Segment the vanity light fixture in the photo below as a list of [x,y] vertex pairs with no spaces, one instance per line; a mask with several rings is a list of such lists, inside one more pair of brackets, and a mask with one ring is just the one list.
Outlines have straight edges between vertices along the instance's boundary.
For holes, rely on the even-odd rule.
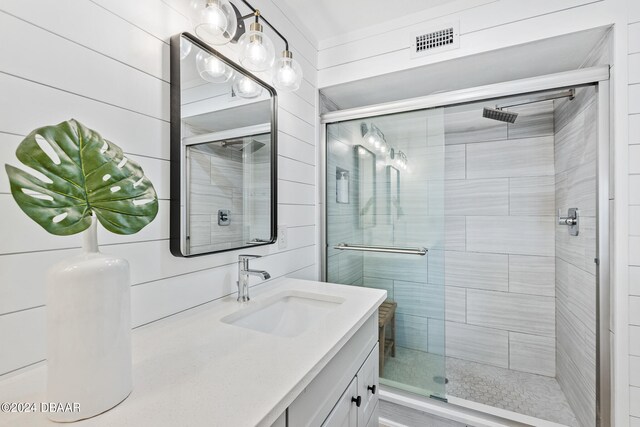
[[253,98],[257,97],[262,94],[262,87],[249,77],[243,75],[239,73],[236,73],[232,86],[234,93],[240,97],[245,98]]
[[[192,0],[192,6],[197,9],[203,8],[200,12],[200,21],[195,28],[196,34],[205,41],[214,45],[222,45],[230,42],[239,44],[239,62],[247,69],[254,72],[272,70],[273,85],[278,89],[285,92],[292,92],[298,90],[302,82],[303,72],[299,63],[294,59],[287,40],[282,34],[261,15],[260,11],[256,9],[246,0],[241,1],[251,10],[250,14],[242,16],[236,6],[227,0]],[[264,32],[261,22],[271,28],[275,34],[283,40],[285,47],[280,58],[275,62],[275,50],[273,42]],[[250,18],[254,19],[250,26],[249,31],[245,32],[244,21]]]
[[371,124],[367,127],[366,123],[361,123],[361,132],[363,136],[363,140],[369,145],[376,149],[376,150],[380,150],[383,145],[386,144],[386,141],[383,134],[374,124]]
[[361,126],[361,130],[363,137],[364,142],[368,145],[373,146],[374,146],[375,142],[378,138],[376,130],[375,125],[371,124],[371,125],[367,127],[366,123],[362,123]]
[[186,40],[183,38],[181,38],[180,45],[180,59],[183,60],[188,56],[191,51],[192,47],[191,43],[190,43]]
[[[195,27],[195,31],[197,35],[208,43],[215,45],[224,45],[233,39],[238,28],[238,22],[235,10],[231,3],[227,0],[205,0],[204,5],[199,14],[199,22]],[[203,3],[200,2],[196,2],[194,7],[201,8]]]
[[388,143],[385,141],[381,144],[380,148],[380,152],[384,155],[386,156],[389,152],[390,151],[390,147]]
[[363,122],[360,125],[362,137],[365,144],[370,146],[380,153],[385,162],[395,163],[398,170],[407,170],[408,158],[404,152],[393,148],[386,140],[385,136],[377,126],[372,123],[368,125]]
[[405,170],[407,169],[408,160],[407,155],[403,152],[398,150],[395,154],[396,159],[395,160],[396,164],[400,169]]
[[229,81],[233,74],[233,70],[217,58],[201,50],[196,56],[196,67],[201,78],[207,81],[215,83],[223,83]]
[[[387,142],[385,137],[381,130],[371,122],[368,126],[365,122],[360,122],[360,128],[362,137],[365,144],[375,149],[381,156],[377,163],[381,168],[385,164],[395,164],[395,169],[407,171],[408,169],[408,157],[403,151],[395,149]],[[360,155],[366,150],[360,148]]]
[[374,125],[370,125],[373,127],[375,132],[376,132],[377,136],[374,141],[374,146],[377,151],[383,152],[384,148],[387,144],[385,137],[381,130]]
[[264,71],[272,67],[275,57],[275,53],[273,42],[263,33],[263,27],[258,21],[259,16],[259,11],[255,11],[255,17],[256,21],[251,23],[249,31],[241,36],[238,42],[239,48],[239,61],[244,67],[251,71]]
[[273,73],[273,82],[275,87],[280,90],[287,91],[295,91],[299,89],[302,79],[302,70],[298,62],[293,59],[292,51],[287,50],[282,51],[282,57],[277,60],[274,66]]

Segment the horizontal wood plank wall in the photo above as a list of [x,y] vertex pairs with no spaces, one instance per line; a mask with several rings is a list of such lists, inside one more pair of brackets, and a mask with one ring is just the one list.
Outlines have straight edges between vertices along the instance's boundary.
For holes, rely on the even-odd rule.
[[[140,326],[232,293],[235,289],[237,251],[188,259],[173,257],[169,251],[169,37],[181,31],[192,32],[193,22],[188,0],[85,0],[37,1],[5,0],[0,6],[0,34],[4,40],[0,65],[0,162],[18,165],[14,152],[23,137],[36,127],[76,118],[122,147],[128,156],[140,163],[156,187],[160,200],[159,217],[149,226],[134,236],[119,236],[100,230],[99,241],[103,252],[125,257],[131,263],[133,327]],[[317,50],[272,0],[253,0],[254,5],[286,36],[305,73],[301,89],[293,94],[279,93],[279,224],[288,225],[288,247],[280,250],[276,244],[250,251],[265,257],[255,261],[255,267],[267,269],[273,278],[287,276],[317,280],[316,194]],[[22,213],[10,195],[7,177],[4,172],[0,174],[0,212],[0,331],[4,343],[0,358],[0,376],[45,359],[45,306],[44,283],[46,270],[55,263],[79,252],[81,236],[58,237],[50,235]],[[220,48],[225,55],[236,57],[231,47]],[[273,36],[277,51],[282,50],[281,43]]]
[[629,355],[630,413],[629,426],[634,427],[640,426],[640,259],[640,2],[629,0],[628,51],[628,59],[629,127],[628,132],[629,186],[629,312]]
[[[610,14],[605,0],[541,0],[533,2],[526,0],[469,0],[453,2],[418,13],[320,42],[318,56],[318,87],[322,88],[357,80],[475,54],[604,25],[608,22]],[[410,38],[413,33],[435,30],[438,25],[460,22],[460,48],[415,58],[410,55]]]

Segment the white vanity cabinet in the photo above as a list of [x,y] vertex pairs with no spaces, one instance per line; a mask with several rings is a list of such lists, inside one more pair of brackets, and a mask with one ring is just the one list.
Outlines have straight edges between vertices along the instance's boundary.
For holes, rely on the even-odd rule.
[[326,420],[321,426],[326,427],[360,427],[377,426],[377,416],[372,420],[372,414],[377,413],[378,395],[378,344],[376,344],[357,374]]
[[357,393],[357,379],[354,378],[337,403],[323,424],[323,427],[357,427],[358,423],[359,408],[353,403],[354,397]]
[[[163,427],[174,426],[179,419],[183,425],[204,425],[213,427],[250,426],[268,427],[377,426],[378,372],[378,308],[387,299],[385,290],[287,278],[282,278],[257,288],[250,304],[238,304],[235,297],[223,298],[133,330],[133,367],[135,392],[115,408],[93,418],[74,423],[74,427],[136,427],[141,425]],[[46,363],[0,381],[0,401],[45,402]],[[271,329],[230,322],[229,319],[249,318],[248,314],[271,313],[259,318],[274,324],[282,319],[271,310],[275,303],[288,312],[286,324],[297,328],[298,335],[277,334]],[[35,427],[62,427],[41,413],[9,413],[0,415],[0,426],[29,425]],[[312,308],[325,307],[323,311],[291,309],[288,302],[307,304]],[[361,398],[359,408],[351,399]]]
[[288,427],[358,427],[377,426],[377,406],[379,389],[378,366],[378,331],[377,324],[378,314],[375,312],[320,372],[287,409]]
[[367,426],[370,418],[376,408],[378,402],[379,384],[379,345],[377,343],[360,369],[356,377],[357,383],[357,394],[361,399],[361,403],[358,412],[358,426],[362,427]]

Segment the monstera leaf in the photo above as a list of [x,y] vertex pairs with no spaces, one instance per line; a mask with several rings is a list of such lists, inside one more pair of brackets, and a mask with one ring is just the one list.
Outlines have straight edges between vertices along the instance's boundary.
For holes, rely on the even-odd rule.
[[71,235],[87,229],[91,223],[91,217],[94,213],[102,225],[110,231],[119,234],[134,234],[153,220],[158,212],[157,196],[152,184],[144,175],[141,167],[126,157],[118,146],[104,139],[96,132],[73,120],[53,126],[45,126],[32,131],[19,145],[16,152],[17,158],[25,165],[40,173],[29,173],[10,165],[5,165],[14,199],[25,213],[49,232],[56,235]]

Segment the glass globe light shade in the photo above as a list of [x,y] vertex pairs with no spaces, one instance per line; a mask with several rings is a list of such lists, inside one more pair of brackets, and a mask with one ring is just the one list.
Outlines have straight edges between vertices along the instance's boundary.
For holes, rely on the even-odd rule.
[[195,27],[195,33],[206,42],[215,45],[222,45],[228,43],[235,35],[237,28],[237,20],[235,12],[231,4],[228,0],[206,0],[199,14],[199,21]]
[[233,75],[233,70],[217,58],[203,51],[199,51],[196,57],[196,67],[201,78],[212,83],[223,83],[228,81]]
[[188,56],[191,51],[192,47],[192,46],[191,42],[190,42],[184,38],[181,37],[180,42],[180,59],[183,60]]
[[378,150],[380,150],[381,146],[383,146],[383,140],[382,138],[378,133],[374,142],[374,147]]
[[239,61],[244,67],[251,71],[264,71],[272,67],[275,57],[273,42],[262,32],[262,25],[255,22],[250,25],[250,30],[241,36],[238,42],[239,52]]
[[250,78],[241,74],[237,74],[234,78],[233,85],[233,91],[239,96],[243,98],[254,98],[258,96],[262,93],[262,87]]
[[298,62],[292,58],[292,53],[286,49],[281,56],[275,63],[273,70],[273,83],[276,88],[283,91],[295,91],[299,89],[302,79],[302,70]]
[[404,153],[401,151],[399,151],[395,153],[395,157],[394,161],[398,168],[402,168],[402,166],[404,162]]
[[372,127],[371,126],[363,137],[363,140],[368,144],[372,146],[374,145],[377,138],[376,134]]

